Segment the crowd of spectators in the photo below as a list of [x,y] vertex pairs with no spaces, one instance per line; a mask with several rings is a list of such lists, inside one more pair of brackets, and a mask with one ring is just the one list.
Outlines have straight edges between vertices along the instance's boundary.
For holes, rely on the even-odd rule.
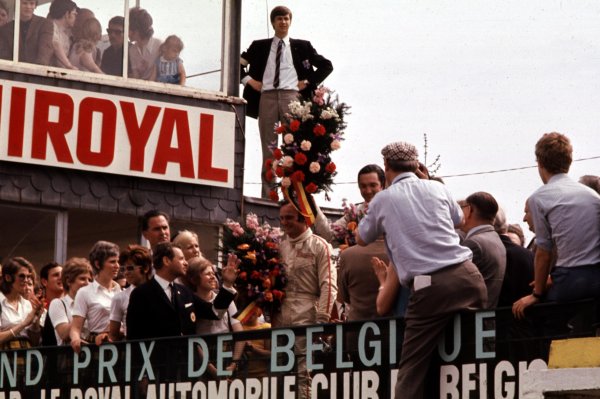
[[[379,316],[417,317],[411,301],[419,285],[435,284],[427,272],[414,274],[406,268],[412,255],[399,258],[389,257],[393,241],[388,231],[366,230],[369,223],[389,216],[386,206],[396,207],[382,200],[390,189],[390,167],[386,159],[386,171],[376,165],[366,165],[358,174],[359,189],[365,201],[359,207],[368,223],[359,222],[357,244],[341,251],[336,269],[330,269],[332,226],[354,223],[346,215],[330,225],[319,209],[314,234],[300,214],[288,203],[281,203],[280,221],[284,235],[280,250],[288,269],[288,292],[280,313],[266,321],[259,306],[253,304],[247,309],[237,309],[235,298],[237,257],[230,255],[219,276],[217,266],[203,256],[196,232],[181,230],[171,238],[168,214],[154,209],[143,216],[141,227],[149,248],[132,243],[122,251],[115,243],[96,241],[87,258],[73,257],[62,264],[50,263],[41,268],[39,286],[34,266],[23,257],[13,257],[3,262],[0,289],[0,345],[5,349],[25,348],[35,345],[69,345],[78,352],[83,344],[97,344],[132,339],[199,334],[227,333],[268,328],[275,326],[305,325],[330,321],[363,320]],[[565,302],[600,296],[600,198],[597,177],[587,175],[577,182],[567,176],[572,157],[572,148],[568,137],[558,133],[550,133],[543,136],[535,147],[543,185],[526,200],[523,220],[536,236],[534,244],[526,248],[524,235],[518,224],[511,224],[491,193],[476,192],[459,201],[442,201],[452,208],[454,228],[448,223],[446,245],[450,245],[466,259],[447,267],[469,264],[481,279],[482,300],[477,306],[481,308],[511,307],[516,321],[527,316],[529,307],[539,302]],[[268,354],[268,340],[235,342],[232,361],[227,368],[233,372],[242,358],[254,359],[253,373],[258,374]],[[413,161],[416,169],[397,173],[392,180],[429,181],[421,190],[432,190],[437,195],[447,192],[442,182],[436,181]],[[153,319],[161,306],[181,323],[162,323]],[[400,222],[394,226],[411,232],[417,224],[436,226],[435,220],[415,219],[405,226]],[[408,144],[392,144],[392,157],[414,152]],[[569,331],[571,315],[567,315],[560,325],[549,326],[550,333]],[[411,205],[429,215],[426,202]],[[346,344],[352,348],[355,337],[348,335]],[[121,276],[126,280],[125,287],[116,282]],[[214,365],[208,365],[211,375],[217,374]],[[583,228],[587,238],[574,233]],[[415,231],[411,239],[424,236]],[[337,307],[331,303],[337,294]],[[142,328],[140,319],[149,324]]]
[[[124,16],[115,16],[109,19],[105,37],[102,31],[102,22],[98,20],[92,10],[78,7],[74,0],[53,0],[50,5],[48,15],[44,17],[33,14],[38,4],[37,0],[20,0],[20,12],[18,61],[22,62],[117,76],[123,76],[124,43],[128,37],[128,77],[173,84],[185,85],[186,75],[180,54],[184,46],[182,41],[177,35],[170,35],[164,40],[154,37],[153,20],[149,12],[139,7],[132,8],[129,12],[129,31],[127,37],[124,28]],[[12,60],[14,53],[14,40],[15,22],[9,20],[10,12],[5,0],[0,0],[0,59]]]

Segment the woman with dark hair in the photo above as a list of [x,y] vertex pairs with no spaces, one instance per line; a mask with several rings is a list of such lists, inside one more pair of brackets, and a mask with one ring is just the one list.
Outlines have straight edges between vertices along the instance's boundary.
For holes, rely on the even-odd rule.
[[64,68],[73,69],[78,69],[70,63],[68,56],[72,43],[72,31],[78,12],[77,4],[71,0],[53,0],[50,6],[48,17],[54,24],[54,29],[53,44],[54,50],[53,65]]
[[124,275],[129,287],[115,295],[112,301],[111,306],[109,329],[109,337],[111,341],[118,341],[127,335],[126,321],[127,311],[130,295],[133,289],[149,280],[152,270],[152,258],[148,249],[139,245],[129,245],[127,249],[122,251],[119,258],[119,262],[124,270]]
[[[93,272],[90,264],[87,259],[74,257],[69,259],[63,266],[62,275],[62,281],[66,296],[52,300],[49,307],[48,314],[55,330],[56,339],[58,345],[63,345],[68,343],[72,319],[72,311],[76,294],[80,288],[87,286],[92,280],[92,276]],[[87,330],[85,325],[82,330]]]
[[29,261],[21,257],[9,258],[3,265],[2,272],[2,281],[0,285],[0,304],[2,311],[0,317],[0,343],[2,343],[2,349],[13,349],[28,348],[39,343],[41,328],[39,324],[39,318],[43,309],[42,303],[33,295],[26,297],[26,293],[29,288],[28,282],[33,282],[35,278],[34,268]]
[[10,18],[10,14],[8,6],[5,1],[6,0],[0,0],[0,26],[2,26],[8,23]]
[[[71,346],[78,354],[82,343],[94,343],[99,344],[104,341],[108,340],[109,320],[112,299],[121,289],[118,283],[113,280],[119,272],[119,248],[116,244],[105,241],[99,241],[94,244],[89,255],[90,263],[96,276],[93,282],[89,285],[80,289],[76,296],[72,313],[73,317],[70,334]],[[90,333],[86,336],[82,335],[82,329],[86,319]]]
[[144,9],[136,7],[129,10],[129,40],[134,44],[130,47],[129,54],[131,69],[131,77],[146,80],[151,80],[154,73],[155,63],[159,56],[159,50],[162,43],[159,39],[153,37],[154,31],[152,26],[153,20],[150,14]]

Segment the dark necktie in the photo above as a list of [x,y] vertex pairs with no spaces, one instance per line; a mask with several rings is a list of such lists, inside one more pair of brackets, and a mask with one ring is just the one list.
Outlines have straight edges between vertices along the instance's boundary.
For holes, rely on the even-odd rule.
[[279,40],[277,47],[275,72],[273,86],[274,88],[278,88],[280,83],[280,69],[281,59],[283,48],[283,44],[284,44],[283,40]]
[[171,292],[171,303],[175,309],[176,307],[177,309],[176,302],[176,289],[173,284],[174,283],[170,283],[169,285]]

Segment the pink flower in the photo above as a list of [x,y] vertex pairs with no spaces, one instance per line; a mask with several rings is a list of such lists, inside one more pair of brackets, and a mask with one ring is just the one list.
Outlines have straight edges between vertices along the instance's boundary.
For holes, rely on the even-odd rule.
[[253,230],[256,230],[259,226],[258,218],[256,214],[252,213],[248,213],[246,217],[246,227]]
[[311,173],[317,173],[320,171],[321,167],[319,163],[317,162],[311,162],[309,166],[309,169]]
[[312,143],[311,142],[307,140],[303,140],[300,146],[303,151],[310,151],[311,147],[312,147]]

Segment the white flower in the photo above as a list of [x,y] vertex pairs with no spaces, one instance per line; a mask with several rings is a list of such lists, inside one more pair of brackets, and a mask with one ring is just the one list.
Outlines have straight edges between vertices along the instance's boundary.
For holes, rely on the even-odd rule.
[[296,117],[301,118],[303,122],[309,119],[313,119],[315,117],[310,113],[312,104],[311,102],[306,102],[303,104],[298,101],[292,101],[288,106],[291,114]]
[[318,173],[320,171],[321,167],[319,163],[317,162],[311,162],[309,166],[309,168],[310,172],[314,173]]
[[290,144],[294,142],[294,137],[293,135],[288,133],[284,137],[284,141],[286,144]]
[[341,144],[339,140],[333,140],[330,146],[332,150],[338,150],[341,146]]
[[289,187],[291,184],[291,182],[290,178],[286,177],[283,177],[281,181],[281,186],[284,187]]
[[304,151],[309,151],[311,148],[312,144],[311,142],[307,140],[303,140],[301,143],[301,149]]
[[339,118],[338,114],[337,113],[334,109],[330,108],[327,108],[321,112],[321,118],[325,120],[333,118]]
[[290,156],[284,156],[282,159],[282,166],[285,168],[289,168],[293,165],[294,161],[294,159]]

